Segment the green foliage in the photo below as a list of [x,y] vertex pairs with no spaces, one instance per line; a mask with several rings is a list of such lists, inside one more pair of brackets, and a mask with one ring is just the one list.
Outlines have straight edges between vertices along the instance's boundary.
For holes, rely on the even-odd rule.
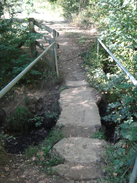
[[[107,69],[108,73],[105,73],[104,64],[106,68],[106,63],[103,57],[104,53],[101,49],[100,53],[100,57],[97,59],[95,47],[94,43],[88,51],[81,54],[84,59],[84,65],[88,70],[87,74],[90,85],[94,87],[100,91],[108,105],[107,108],[107,115],[102,119],[109,122],[116,123],[116,132],[117,140],[121,139],[116,145],[112,145],[107,149],[105,159],[106,166],[105,171],[106,176],[100,182],[113,182],[120,183],[118,182],[124,183],[129,181],[129,177],[131,173],[135,160],[137,152],[137,132],[136,128],[137,124],[137,89],[129,80],[126,76],[114,67],[109,68],[112,62],[108,62]],[[101,138],[102,134],[99,132],[92,137],[97,137]]]
[[59,91],[61,92],[66,89],[67,89],[67,86],[64,86],[60,88]]
[[104,133],[105,132],[99,131],[97,132],[94,134],[93,134],[91,138],[95,138],[102,139],[106,140]]
[[[17,138],[12,135],[2,134],[0,134],[0,149],[3,149],[4,151],[5,141],[7,141],[9,143],[13,143],[12,141],[16,139]],[[18,143],[16,141],[15,143],[14,141],[14,145]]]
[[72,18],[72,13],[77,13],[79,9],[79,4],[80,6],[79,1],[80,0],[68,0],[70,1],[62,0],[58,0],[58,3],[63,7],[64,11],[64,17],[67,18]]
[[105,170],[106,176],[100,181],[103,182],[105,181],[107,183],[112,182],[119,183],[128,183],[129,181],[129,176],[131,172],[135,161],[137,150],[137,145],[136,145],[133,147],[132,147],[127,144],[125,140],[120,140],[115,146],[111,145],[108,147],[104,157],[103,160],[106,164]]
[[[100,51],[99,56],[97,59],[96,50],[96,43],[93,43],[87,52],[81,54],[84,58],[84,65],[88,71],[87,75],[90,85],[94,87],[100,91],[108,105],[107,110],[107,115],[102,119],[104,120],[113,123],[117,126],[116,129],[117,140],[121,139],[116,145],[112,145],[107,149],[105,158],[106,168],[106,177],[100,182],[107,182],[124,183],[129,182],[129,177],[133,167],[137,153],[137,132],[136,128],[137,124],[137,88],[133,86],[126,76],[117,68],[115,63],[100,45]],[[129,0],[98,0],[94,1],[90,1],[89,7],[80,12],[76,17],[74,21],[75,22],[82,27],[90,28],[94,22],[100,34],[100,38],[105,44],[109,49],[131,74],[136,78],[137,60],[137,34],[136,29],[137,21],[136,17],[137,15],[136,10],[137,6],[137,2],[134,0],[132,2]],[[100,137],[100,133],[94,135]]]
[[5,129],[8,131],[13,132],[21,133],[25,133],[27,132],[29,127],[29,123],[28,122],[31,117],[31,113],[29,111],[26,107],[17,107],[17,108],[14,114],[10,118],[7,122]]
[[137,139],[137,121],[133,121],[133,117],[132,116],[129,120],[125,121],[120,125],[118,125],[120,126],[116,129],[120,131],[120,135],[125,139],[129,141],[135,141],[136,143]]
[[[105,163],[109,165],[105,167],[105,171],[107,174],[108,175],[104,178],[106,182],[111,182],[120,183],[118,182],[124,183],[128,182],[128,178],[127,174],[130,170],[129,171],[127,160],[126,153],[125,149],[124,149],[120,147],[118,148],[111,145],[110,145],[106,152],[105,157]],[[125,175],[124,173],[125,171]]]
[[28,160],[28,158],[32,158],[34,155],[35,157],[39,149],[39,147],[37,146],[30,146],[29,148],[25,150],[25,156]]
[[111,0],[107,1],[100,1],[100,6],[102,9],[106,9],[107,13],[105,18],[103,22],[107,23],[105,28],[101,33],[101,39],[103,39],[110,50],[114,51],[113,52],[116,56],[129,71],[133,74],[135,73],[136,65],[135,59],[136,57],[136,50],[135,52],[137,38],[136,31],[136,23],[137,25],[136,18],[136,12],[135,3],[137,2],[133,1],[132,3],[129,1],[114,1]]
[[52,166],[55,166],[64,162],[64,160],[60,157],[56,155],[53,155],[51,151],[51,147],[50,146],[48,147],[43,147],[43,157],[48,161],[44,161],[42,162],[43,168],[43,169],[47,171],[49,174],[53,172]]
[[44,117],[40,116],[37,114],[35,115],[34,116],[34,117],[28,120],[30,121],[27,122],[35,122],[35,126],[37,127],[41,126],[44,119]]
[[[113,1],[114,0],[98,0],[94,1],[90,0],[88,7],[82,8],[84,9],[78,13],[80,14],[75,16],[74,22],[82,27],[88,28],[92,28],[93,22],[95,25],[96,28],[97,26],[100,36],[99,38],[102,39],[105,44],[112,52],[116,57],[132,74],[136,76],[137,62],[137,37],[136,26],[137,24],[136,1],[134,0],[132,2],[129,0],[125,0],[121,1],[117,0]],[[106,59],[114,65],[112,61],[108,55],[104,54],[105,58],[103,59]]]
[[51,131],[48,138],[47,140],[46,138],[45,147],[42,147],[43,153],[43,155],[45,159],[46,160],[42,162],[42,164],[44,168],[48,173],[52,173],[53,169],[51,167],[64,162],[64,160],[60,157],[56,155],[53,155],[52,152],[52,148],[54,145],[55,144],[63,138],[65,137],[63,135],[59,130],[55,129]]
[[57,122],[58,118],[58,114],[55,112],[50,111],[45,114],[46,116],[46,118],[50,124],[50,120],[52,122],[54,119],[54,122]]
[[84,1],[76,0],[66,0],[68,1],[64,0],[57,0],[57,3],[61,6],[63,7],[64,12],[63,16],[64,14],[64,17],[68,19],[68,18],[72,18],[74,16],[78,15],[79,11],[81,11],[81,9],[85,7],[89,4],[89,0]]
[[33,147],[28,148],[25,152],[25,154],[27,158],[36,157],[36,163],[42,165],[43,169],[44,170],[48,173],[50,174],[51,173],[54,171],[51,167],[64,162],[64,160],[60,157],[52,154],[52,148],[54,145],[55,144],[63,138],[64,138],[63,134],[59,131],[61,130],[53,129],[50,133],[48,137],[39,146]]
[[[124,120],[131,119],[129,118],[134,117],[135,120],[137,117],[137,112],[136,103],[137,97],[136,92],[137,94],[137,88],[134,88],[132,84],[128,83],[122,83],[120,82],[115,85],[117,89],[114,90],[116,90],[118,95],[117,100],[113,101],[113,103],[109,103],[108,106],[107,110],[108,114],[107,116],[103,118],[104,120],[108,121],[112,121],[116,123],[120,123]],[[113,93],[113,90],[109,91]]]
[[46,146],[51,146],[52,148],[54,144],[55,144],[63,138],[64,138],[64,136],[61,132],[61,131],[55,128],[56,129],[53,129],[50,133],[48,137],[48,139],[46,139]]
[[[30,50],[29,48],[31,43],[37,41],[35,40],[41,38],[42,34],[37,33],[33,33],[29,31],[29,23],[27,19],[25,23],[23,23],[12,17],[17,13],[18,6],[20,6],[20,2],[18,1],[14,1],[10,2],[6,0],[7,1],[1,2],[0,11],[0,15],[4,17],[0,19],[0,58],[0,66],[2,69],[0,73],[0,88],[2,88],[15,77],[31,63],[32,59],[30,56]],[[36,65],[35,65],[31,71],[25,75],[22,81],[22,82],[27,84],[30,83],[34,82],[36,80],[40,79],[41,76],[43,71],[43,67],[41,63],[40,63]],[[7,13],[8,13],[10,18],[6,19],[4,18],[6,12]],[[31,4],[31,1],[27,1],[26,4]]]
[[46,68],[44,73],[43,71],[43,74],[41,78],[42,79],[44,79],[45,83],[48,84],[50,82],[54,83],[52,84],[60,83],[61,79],[62,79],[60,75],[60,78],[57,77],[57,73],[56,72],[52,72],[52,71],[47,69],[46,71]]

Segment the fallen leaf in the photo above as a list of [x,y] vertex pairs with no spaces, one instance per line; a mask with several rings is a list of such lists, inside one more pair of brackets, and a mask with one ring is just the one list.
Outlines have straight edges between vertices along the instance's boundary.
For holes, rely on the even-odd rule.
[[0,176],[3,178],[5,178],[5,175],[3,174]]
[[36,160],[36,157],[32,157],[31,160],[34,161]]
[[17,169],[16,172],[17,174],[19,171],[19,169]]
[[9,171],[9,167],[5,167],[5,169],[4,167],[5,171]]
[[37,153],[38,156],[42,156],[43,155],[43,151],[41,151]]
[[113,176],[116,177],[117,175],[117,173],[113,173]]
[[45,159],[44,156],[41,156],[40,159],[40,161],[43,161]]

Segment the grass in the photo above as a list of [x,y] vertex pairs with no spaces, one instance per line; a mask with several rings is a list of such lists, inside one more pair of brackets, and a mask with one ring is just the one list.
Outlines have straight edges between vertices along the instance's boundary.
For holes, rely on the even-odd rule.
[[96,138],[106,140],[104,133],[105,132],[99,131],[98,131],[92,135],[91,138]]
[[41,165],[43,170],[50,174],[54,171],[52,168],[52,167],[64,162],[64,160],[60,157],[57,155],[52,154],[52,150],[53,146],[63,138],[65,138],[64,137],[60,130],[53,128],[48,137],[38,146],[33,146],[29,147],[25,152],[25,155],[26,159],[29,159],[33,157],[35,163]]
[[62,86],[59,90],[60,94],[63,90],[67,89],[67,86]]
[[37,146],[30,146],[27,150],[26,148],[25,155],[27,159],[34,157],[32,156],[36,156],[37,153],[39,149],[39,147]]

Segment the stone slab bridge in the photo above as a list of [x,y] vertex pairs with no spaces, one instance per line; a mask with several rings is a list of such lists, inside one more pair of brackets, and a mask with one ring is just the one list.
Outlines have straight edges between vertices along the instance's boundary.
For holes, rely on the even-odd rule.
[[58,175],[66,180],[71,183],[80,182],[84,182],[93,183],[103,175],[103,165],[101,161],[101,158],[104,153],[104,150],[106,146],[106,142],[104,140],[94,139],[90,137],[101,128],[101,123],[98,108],[96,102],[96,98],[93,90],[84,79],[80,81],[67,81],[66,83],[67,89],[63,90],[61,93],[59,102],[61,110],[61,114],[56,126],[61,129],[61,130],[66,137],[53,146],[53,153],[57,154],[64,159],[64,163],[52,168],[57,170],[53,173]]

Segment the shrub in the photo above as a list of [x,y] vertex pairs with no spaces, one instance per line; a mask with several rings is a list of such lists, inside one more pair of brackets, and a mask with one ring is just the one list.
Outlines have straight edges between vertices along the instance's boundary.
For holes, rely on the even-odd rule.
[[6,130],[11,132],[22,133],[27,133],[27,132],[29,128],[29,122],[28,122],[32,115],[31,114],[27,108],[25,107],[17,107],[17,108],[14,114],[10,118],[7,122],[6,126],[5,127]]

